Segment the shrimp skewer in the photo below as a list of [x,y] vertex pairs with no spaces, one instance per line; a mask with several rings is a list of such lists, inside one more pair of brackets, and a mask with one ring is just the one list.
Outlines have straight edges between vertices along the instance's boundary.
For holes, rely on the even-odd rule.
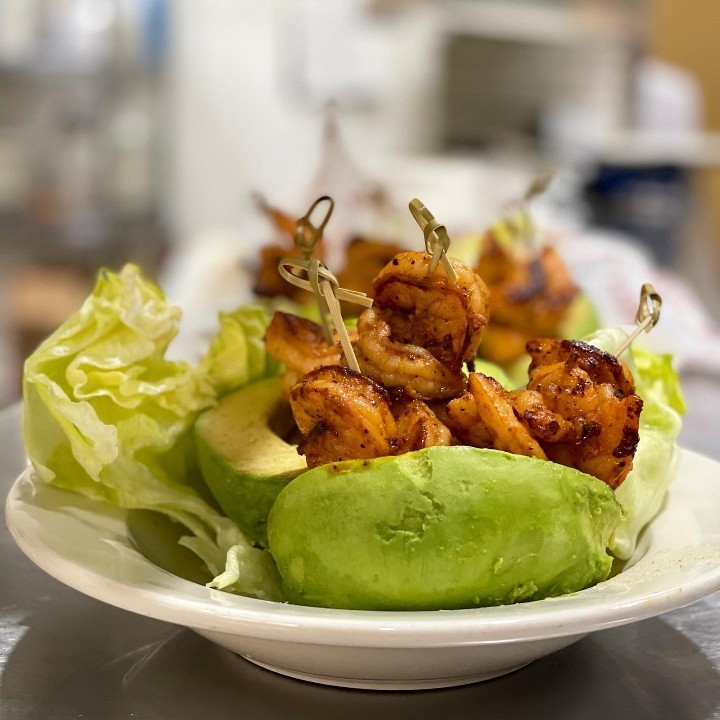
[[[531,360],[528,387],[509,393],[496,381],[479,373],[462,374],[462,362],[473,359],[487,321],[488,290],[468,266],[451,260],[457,281],[451,281],[444,266],[431,273],[432,256],[426,253],[399,252],[374,281],[375,305],[362,312],[353,344],[361,374],[343,366],[339,346],[327,345],[320,325],[283,313],[275,313],[266,334],[267,351],[286,366],[286,378],[292,410],[304,439],[299,448],[311,467],[340,460],[372,458],[458,442],[554,461],[590,473],[615,489],[629,473],[637,445],[641,400],[635,393],[632,375],[615,357],[579,341],[536,339],[526,343]],[[434,411],[422,401],[433,401]]]
[[614,356],[582,342],[542,339],[527,344],[532,359],[528,389],[537,393],[548,410],[559,414],[572,424],[573,431],[568,433],[558,442],[545,444],[545,448],[550,459],[579,469],[600,478],[613,488],[618,487],[632,468],[633,457],[639,441],[639,419],[643,404],[642,400],[635,392],[632,376],[625,366]]
[[461,440],[486,446],[488,434],[493,448],[547,459],[593,475],[614,489],[620,485],[630,471],[639,439],[639,423],[642,401],[635,393],[633,381],[629,371],[613,356],[583,342],[542,339],[527,343],[532,359],[528,388],[508,393],[493,379],[472,372],[469,381],[474,407],[466,394],[448,404],[447,411],[451,428]]
[[392,330],[393,336],[400,342],[421,346],[427,349],[442,362],[453,369],[459,369],[461,362],[474,360],[488,319],[489,295],[484,283],[469,266],[457,260],[450,259],[458,280],[453,284],[442,264],[431,274],[432,254],[417,252],[404,252],[398,254],[379,274],[373,284],[376,308],[382,311]]
[[357,356],[361,371],[389,388],[404,389],[410,396],[425,399],[440,399],[454,397],[462,393],[467,385],[462,371],[462,362],[474,360],[488,316],[488,294],[484,284],[468,265],[455,260],[450,260],[458,281],[453,282],[442,265],[431,273],[432,255],[419,252],[404,252],[398,254],[380,273],[373,283],[375,298],[374,306],[363,313],[358,322]]
[[504,247],[491,232],[486,236],[485,246],[480,258],[477,271],[489,287],[492,318],[484,337],[480,352],[482,356],[506,366],[524,354],[526,342],[539,336],[557,336],[570,307],[580,291],[554,248],[544,247],[533,253],[521,247]]
[[463,391],[466,381],[461,371],[454,372],[441,362],[428,350],[420,346],[400,342],[393,340],[391,326],[374,307],[363,312],[358,322],[358,337],[355,347],[357,359],[363,374],[388,388],[396,388],[405,389],[410,395],[423,399],[434,399],[454,397]]
[[453,441],[449,429],[438,420],[428,406],[420,400],[405,398],[393,403],[385,389],[365,376],[340,366],[328,366],[319,368],[304,376],[292,389],[290,395],[291,409],[303,437],[297,451],[306,456],[308,467],[349,459],[366,459],[403,453],[436,445],[449,445]]
[[328,366],[319,368],[304,376],[290,391],[290,404],[297,424],[304,437],[298,448],[298,452],[305,455],[309,468],[346,459],[371,458],[392,454],[390,440],[395,436],[396,424],[390,406],[389,396],[385,390],[370,379],[351,370],[338,366]]

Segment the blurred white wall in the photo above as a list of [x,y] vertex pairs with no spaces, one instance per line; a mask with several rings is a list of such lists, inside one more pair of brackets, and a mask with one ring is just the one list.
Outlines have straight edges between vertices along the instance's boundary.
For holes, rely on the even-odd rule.
[[[439,39],[435,28],[439,7],[421,4],[410,12],[358,24],[358,31],[317,44],[317,35],[323,33],[322,22],[327,22],[328,34],[342,30],[363,7],[357,0],[274,0],[263,2],[228,0],[198,1],[178,0],[171,6],[174,14],[169,69],[171,74],[168,110],[172,152],[168,203],[170,218],[181,241],[209,231],[237,229],[251,211],[250,192],[260,190],[273,202],[291,207],[304,202],[319,161],[324,89],[343,85],[343,63],[363,63],[363,69],[347,65],[347,98],[340,97],[340,118],[345,139],[358,159],[372,175],[372,158],[389,154],[433,151],[438,140]],[[299,73],[311,82],[303,98],[291,90],[302,85]],[[327,54],[328,73],[324,88],[320,52]],[[309,24],[313,25],[315,38],[309,52],[306,42]],[[364,88],[352,89],[358,77],[366,82]]]

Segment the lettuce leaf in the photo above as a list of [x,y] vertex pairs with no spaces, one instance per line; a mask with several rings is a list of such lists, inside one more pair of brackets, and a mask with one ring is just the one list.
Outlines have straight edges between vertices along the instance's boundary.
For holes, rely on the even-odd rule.
[[281,366],[265,352],[264,336],[268,323],[268,317],[264,310],[257,306],[243,306],[232,312],[219,312],[220,331],[213,340],[207,355],[200,364],[200,372],[205,374],[213,385],[217,394],[223,394],[256,380],[278,374]]
[[653,395],[681,415],[685,413],[686,407],[677,375],[672,367],[672,356],[668,354],[657,354],[641,347],[633,347],[632,355],[641,380],[647,392],[651,391]]
[[[641,531],[660,510],[668,486],[676,473],[678,454],[675,442],[681,429],[681,415],[685,408],[677,375],[672,367],[670,356],[660,355],[635,346],[622,354],[621,359],[630,369],[634,377],[637,392],[643,400],[643,409],[640,417],[639,442],[631,471],[615,493],[625,514],[611,541],[610,550],[619,559],[629,559],[633,554]],[[628,334],[621,327],[599,331],[584,340],[614,355]]]
[[[182,541],[203,559],[214,576],[222,570],[227,551],[236,545],[245,548],[245,564],[256,564],[262,570],[267,561],[264,552],[253,548],[240,529],[217,510],[207,496],[197,467],[191,430],[198,413],[215,403],[218,393],[273,371],[259,351],[267,322],[254,307],[225,314],[207,357],[197,367],[164,358],[168,346],[177,333],[181,312],[166,302],[160,289],[145,279],[135,265],[126,265],[119,274],[101,270],[94,290],[82,307],[26,360],[23,387],[25,444],[38,479],[125,509],[143,509],[161,512],[186,527],[191,534]],[[247,590],[249,594],[278,595],[274,584],[258,590],[257,572]],[[238,580],[235,591],[243,592],[242,579]]]
[[283,597],[282,582],[276,565],[269,551],[264,551],[261,561],[249,553],[257,550],[246,545],[235,545],[228,550],[225,561],[224,571],[208,583],[208,587],[219,589],[229,592],[250,595],[261,599],[276,600]]

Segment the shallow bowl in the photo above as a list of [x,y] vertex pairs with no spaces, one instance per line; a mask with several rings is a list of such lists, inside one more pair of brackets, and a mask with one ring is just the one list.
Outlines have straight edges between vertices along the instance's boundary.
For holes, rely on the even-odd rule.
[[[94,598],[137,613],[194,629],[197,633],[259,665],[288,676],[330,685],[385,690],[426,689],[461,685],[503,675],[574,642],[589,633],[655,616],[688,604],[720,588],[720,464],[692,452],[682,450],[677,480],[672,484],[663,509],[643,535],[636,552],[621,573],[595,587],[562,597],[501,607],[446,611],[400,612],[352,611],[305,607],[246,598],[212,590],[159,567],[147,558],[168,554],[167,536],[159,525],[147,522],[129,514],[38,482],[29,468],[18,478],[9,495],[6,510],[8,526],[19,547],[42,569],[66,584]],[[180,555],[163,563],[167,568],[183,561]],[[138,548],[137,537],[143,537],[143,553]]]

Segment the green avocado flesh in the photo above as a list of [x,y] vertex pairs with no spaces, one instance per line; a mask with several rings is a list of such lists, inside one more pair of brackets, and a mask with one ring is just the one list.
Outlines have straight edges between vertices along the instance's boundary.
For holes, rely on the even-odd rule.
[[583,589],[607,577],[613,561],[606,551],[610,535],[622,516],[611,489],[602,482],[576,470],[545,461],[496,451],[457,446],[429,448],[401,456],[361,461],[347,461],[318,467],[299,476],[280,493],[271,511],[268,527],[270,550],[276,562],[289,600],[298,604],[352,609],[385,610],[447,609],[494,605],[547,598]]
[[276,496],[291,480],[307,469],[305,459],[297,453],[296,446],[285,441],[282,436],[291,428],[292,416],[282,397],[280,378],[272,378],[248,386],[227,395],[213,408],[203,413],[196,422],[195,433],[199,464],[206,483],[223,511],[245,531],[253,541],[262,546],[267,546],[267,518]]
[[596,308],[586,294],[579,294],[571,305],[559,331],[560,337],[571,339],[579,339],[596,331],[600,326],[599,317]]

